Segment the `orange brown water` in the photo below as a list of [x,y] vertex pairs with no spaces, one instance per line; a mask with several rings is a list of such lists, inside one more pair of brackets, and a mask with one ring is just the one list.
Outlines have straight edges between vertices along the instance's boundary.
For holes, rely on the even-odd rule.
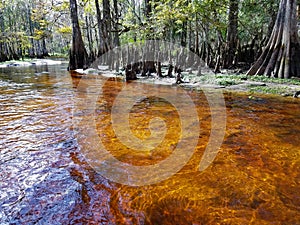
[[[195,103],[201,124],[198,144],[191,159],[178,173],[166,180],[156,184],[138,187],[126,186],[112,182],[98,174],[86,161],[77,142],[72,121],[72,108],[74,100],[84,94],[77,90],[79,78],[71,78],[63,66],[47,67],[3,69],[0,72],[0,202],[0,224],[155,224],[159,225],[174,224],[299,224],[300,218],[300,100],[270,96],[256,96],[250,99],[248,94],[225,93],[227,112],[227,126],[225,139],[214,162],[203,172],[198,171],[199,163],[209,138],[211,117],[207,101],[203,93],[190,90],[187,91]],[[174,149],[179,136],[180,130],[178,114],[172,105],[160,98],[151,97],[136,104],[130,113],[130,125],[133,132],[139,138],[146,138],[150,135],[148,127],[149,120],[156,116],[162,117],[166,123],[168,128],[165,140],[152,152],[140,152],[127,148],[116,137],[111,125],[110,111],[114,100],[124,84],[114,79],[110,79],[103,84],[103,93],[98,99],[96,106],[96,121],[97,131],[104,145],[115,157],[121,161],[140,166],[154,164],[168,157]],[[134,84],[150,91],[157,87],[145,84]],[[172,93],[176,87],[159,86],[163,90]],[[82,117],[90,116],[83,112]],[[46,70],[50,72],[40,73]]]

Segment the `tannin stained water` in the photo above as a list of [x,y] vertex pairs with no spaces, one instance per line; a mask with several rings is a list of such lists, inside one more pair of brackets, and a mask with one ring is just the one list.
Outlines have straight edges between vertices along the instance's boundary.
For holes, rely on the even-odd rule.
[[[81,145],[77,143],[76,134],[77,130],[73,123],[74,116],[85,118],[91,117],[84,108],[75,115],[73,109],[76,99],[84,97],[85,92],[78,89],[79,78],[73,78],[60,66],[49,67],[2,69],[0,75],[0,224],[185,224],[298,224],[300,220],[300,103],[298,99],[276,97],[258,96],[251,98],[245,94],[225,93],[227,117],[227,127],[224,141],[213,163],[205,171],[199,172],[199,164],[209,138],[211,126],[211,115],[205,95],[201,92],[166,86],[157,86],[135,83],[129,84],[153,93],[157,88],[171,95],[176,91],[187,91],[195,103],[200,121],[200,131],[198,144],[191,159],[180,171],[166,180],[152,185],[133,187],[112,182],[99,174],[86,162]],[[102,80],[103,93],[98,97],[95,107],[95,122],[97,133],[106,149],[118,160],[137,166],[153,165],[169,157],[173,152],[180,137],[180,119],[175,107],[157,96],[151,96],[136,103],[132,109],[129,118],[131,130],[136,137],[144,139],[150,136],[149,121],[158,116],[165,122],[167,130],[166,135],[162,143],[152,151],[140,151],[128,148],[117,137],[112,126],[111,111],[114,102],[125,83],[112,78]]]

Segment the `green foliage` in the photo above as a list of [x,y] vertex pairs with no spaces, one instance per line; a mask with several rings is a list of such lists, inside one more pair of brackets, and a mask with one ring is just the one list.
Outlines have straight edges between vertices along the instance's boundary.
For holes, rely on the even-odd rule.
[[69,26],[64,26],[66,27],[62,27],[58,29],[58,32],[62,34],[70,35],[72,32],[72,28]]
[[263,36],[267,34],[269,24],[270,24],[272,17],[276,17],[277,14],[279,1],[277,0],[245,0],[241,2],[241,8],[239,14],[239,36],[244,42],[251,41],[255,36],[259,39],[263,39]]
[[87,0],[83,0],[84,6],[83,8],[85,13],[87,14],[96,15],[95,2],[96,1]]
[[69,10],[69,2],[68,0],[64,0],[59,3],[55,4],[52,5],[51,9],[55,12],[64,12]]
[[[178,0],[174,1],[168,0],[160,4],[154,3],[153,4],[154,9],[151,18],[151,24],[155,24],[155,36],[161,38],[168,35],[168,33],[173,33],[174,37],[175,36],[181,33],[184,25],[187,21],[192,21],[193,16],[191,15],[193,12],[192,8],[192,4],[188,4],[188,1],[184,0]],[[148,31],[154,31],[151,27]]]
[[[229,0],[163,0],[165,1],[154,0],[150,1],[151,7],[151,13],[146,15],[145,10],[145,1],[137,0],[117,0],[119,14],[114,16],[114,8],[113,1],[110,1],[111,5],[112,26],[111,37],[119,33],[122,44],[149,39],[158,39],[181,43],[184,35],[188,36],[186,42],[190,40],[189,47],[195,47],[196,39],[197,34],[199,47],[208,48],[214,61],[218,47],[223,48],[226,44],[226,38],[228,23]],[[72,31],[69,10],[69,0],[4,0],[0,2],[0,10],[3,14],[3,19],[0,23],[4,28],[4,32],[0,34],[2,42],[7,41],[15,46],[21,45],[24,51],[37,45],[33,43],[45,40],[52,50],[58,52],[67,52],[70,45]],[[239,3],[239,12],[238,17],[239,21],[238,36],[240,45],[249,43],[255,36],[259,45],[262,45],[265,36],[269,28],[269,23],[272,17],[276,16],[279,0],[237,0]],[[83,37],[86,45],[91,48],[88,50],[97,52],[97,48],[100,42],[95,5],[95,0],[77,0],[79,19]],[[233,84],[239,80],[229,76],[227,79],[220,78],[219,84],[226,85]],[[102,5],[103,1],[99,0],[100,10],[103,13]],[[94,43],[87,43],[90,39]],[[9,33],[11,37],[6,38]]]
[[29,38],[28,36],[23,33],[25,32],[20,32],[16,34],[18,35],[17,39],[21,47],[22,52],[31,47],[31,42],[30,44]]

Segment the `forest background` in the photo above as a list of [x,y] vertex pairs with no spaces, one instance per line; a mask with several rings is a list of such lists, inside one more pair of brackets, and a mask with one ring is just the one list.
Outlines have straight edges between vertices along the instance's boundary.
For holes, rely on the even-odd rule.
[[298,28],[299,15],[298,10],[299,2],[295,0],[180,0],[171,1],[143,0],[26,0],[2,0],[0,4],[0,61],[17,60],[25,57],[34,58],[41,58],[49,56],[70,56],[70,69],[83,68],[114,47],[129,43],[139,42],[147,39],[162,40],[180,44],[196,54],[211,68],[217,73],[222,69],[231,69],[240,68],[247,70],[249,74],[258,74],[283,78],[300,77],[300,67]]

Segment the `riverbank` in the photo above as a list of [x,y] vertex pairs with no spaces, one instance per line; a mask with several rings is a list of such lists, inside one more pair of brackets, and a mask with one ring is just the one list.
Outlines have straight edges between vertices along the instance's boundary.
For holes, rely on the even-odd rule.
[[263,76],[248,76],[244,74],[236,74],[225,72],[218,74],[211,74],[213,73],[204,74],[199,77],[191,75],[187,75],[184,81],[187,80],[187,82],[182,84],[182,86],[187,87],[191,86],[197,88],[205,86],[211,87],[217,89],[223,89],[227,91],[248,92],[246,93],[253,94],[255,93],[260,94],[268,94],[279,95],[285,97],[298,97],[300,89],[300,79],[284,79],[270,78]]
[[[281,96],[286,97],[300,97],[300,78],[284,79],[270,78],[263,76],[248,76],[242,73],[238,74],[233,71],[223,71],[219,74],[215,74],[207,68],[203,68],[201,76],[195,74],[199,71],[188,70],[188,72],[182,72],[182,83],[176,84],[176,78],[170,78],[168,77],[160,78],[153,74],[148,77],[136,76],[139,78],[132,82],[140,82],[166,85],[177,85],[185,88],[202,89],[200,88],[221,89],[225,91],[245,92],[250,94],[264,94]],[[97,73],[109,77],[119,77],[123,80],[125,76],[123,71],[119,73],[109,70],[108,67],[102,66],[98,70],[92,69],[84,70],[75,70],[79,74],[93,74]],[[166,73],[168,71],[162,71]]]
[[[160,78],[153,74],[147,77],[138,76],[137,80],[132,82],[140,82],[166,85],[177,85],[185,88],[202,89],[200,88],[222,89],[225,91],[246,92],[250,94],[268,94],[279,95],[285,97],[300,97],[300,78],[284,79],[270,78],[263,76],[248,76],[242,73],[238,74],[233,71],[222,70],[220,74],[214,74],[209,68],[203,68],[200,76],[196,75],[199,71],[188,70],[182,73],[182,83],[176,84],[176,78],[170,78],[168,77]],[[26,59],[23,61],[9,61],[0,63],[0,68],[13,67],[23,67],[49,65],[59,65],[68,62],[63,58],[56,59]],[[107,66],[100,66],[99,70],[91,69],[84,70],[80,69],[76,70],[76,74],[72,76],[80,77],[87,74],[102,74],[103,76],[125,78],[124,71],[118,72],[109,70]],[[167,74],[167,68],[163,68],[163,74]]]
[[33,66],[50,65],[59,65],[63,63],[67,63],[68,62],[64,60],[66,59],[60,58],[56,58],[58,59],[30,59],[18,60],[14,60],[3,62],[0,63],[0,68],[13,67],[26,67]]

